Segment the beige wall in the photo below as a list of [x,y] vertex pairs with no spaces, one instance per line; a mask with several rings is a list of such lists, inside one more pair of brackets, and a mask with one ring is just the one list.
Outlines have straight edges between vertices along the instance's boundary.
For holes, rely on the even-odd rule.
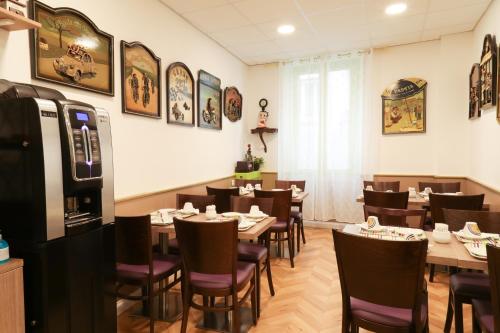
[[[70,7],[81,11],[91,18],[100,29],[114,35],[115,97],[110,97],[31,79],[28,32],[24,31],[8,33],[0,28],[0,78],[52,87],[61,91],[69,98],[86,102],[104,108],[110,113],[114,148],[115,184],[115,195],[117,199],[167,189],[229,176],[233,173],[235,161],[241,158],[244,148],[242,133],[243,121],[232,123],[223,117],[223,131],[184,127],[166,124],[166,81],[165,72],[168,65],[177,60],[187,64],[196,78],[199,69],[203,69],[221,78],[223,87],[235,84],[246,97],[247,66],[170,10],[158,0],[110,0],[106,1],[88,0],[44,0],[43,2],[54,7]],[[162,120],[121,114],[121,97],[120,40],[143,42],[162,59]]]

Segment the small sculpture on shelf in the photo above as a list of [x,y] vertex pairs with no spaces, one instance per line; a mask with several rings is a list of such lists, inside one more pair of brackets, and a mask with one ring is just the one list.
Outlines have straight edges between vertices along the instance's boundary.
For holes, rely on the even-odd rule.
[[247,150],[245,156],[245,160],[248,162],[253,162],[252,150],[251,149],[251,144],[248,144],[247,146]]
[[260,110],[259,115],[258,128],[263,128],[267,127],[267,121],[269,116],[269,112],[264,109],[267,107],[268,103],[267,99],[263,98],[259,101],[259,105],[261,108],[261,112]]

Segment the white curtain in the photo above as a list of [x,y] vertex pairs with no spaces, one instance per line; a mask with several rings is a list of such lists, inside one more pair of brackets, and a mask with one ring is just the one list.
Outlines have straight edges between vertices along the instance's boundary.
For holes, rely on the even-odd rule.
[[364,69],[367,62],[364,56],[357,53],[352,55],[320,57],[280,63],[280,105],[278,165],[278,179],[306,180],[306,190],[309,194],[304,206],[304,218],[308,220],[354,222],[362,221],[362,206],[354,201],[361,192],[363,179],[369,177],[366,164],[366,139],[365,131],[368,118],[364,113],[366,76]]

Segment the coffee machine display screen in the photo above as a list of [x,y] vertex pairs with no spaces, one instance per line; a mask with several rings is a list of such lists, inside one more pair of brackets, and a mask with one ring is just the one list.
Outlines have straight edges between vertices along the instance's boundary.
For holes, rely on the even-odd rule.
[[77,120],[78,120],[82,121],[87,122],[89,121],[89,117],[87,113],[77,112],[76,113]]

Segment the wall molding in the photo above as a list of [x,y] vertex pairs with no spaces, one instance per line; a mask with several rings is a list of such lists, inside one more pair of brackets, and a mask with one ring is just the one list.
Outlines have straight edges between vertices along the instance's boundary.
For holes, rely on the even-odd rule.
[[230,175],[232,176],[228,176],[220,178],[204,181],[202,181],[195,183],[184,185],[177,187],[169,188],[161,190],[149,192],[128,196],[123,197],[115,199],[115,203],[120,203],[128,201],[133,200],[139,199],[151,196],[159,195],[174,191],[177,191],[192,187],[200,186],[206,184],[220,181],[233,179],[235,175]]

